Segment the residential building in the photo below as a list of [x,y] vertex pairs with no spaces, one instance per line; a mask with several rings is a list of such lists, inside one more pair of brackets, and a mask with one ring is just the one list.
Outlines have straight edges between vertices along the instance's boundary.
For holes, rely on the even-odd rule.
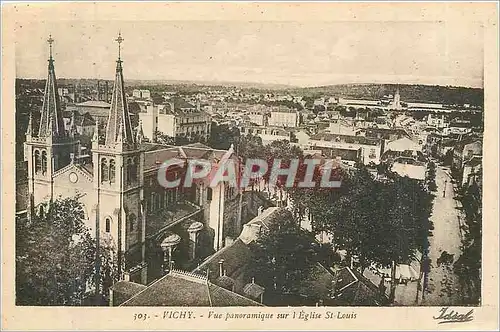
[[453,148],[453,152],[452,171],[462,184],[466,182],[469,175],[478,169],[482,165],[478,165],[478,162],[482,161],[482,139],[477,139],[469,138],[460,142]]
[[268,126],[285,127],[298,127],[300,124],[300,114],[298,111],[294,110],[284,107],[273,107],[270,113],[270,116],[268,120]]
[[274,127],[269,126],[265,127],[255,126],[243,126],[239,129],[241,133],[246,135],[250,134],[254,135],[259,136],[262,140],[263,145],[266,145],[278,140],[285,140],[290,141],[292,131],[282,127]]
[[143,122],[144,134],[148,139],[154,141],[156,137],[156,132],[160,132],[172,138],[178,137],[182,137],[192,141],[199,141],[206,142],[210,136],[212,119],[209,114],[201,110],[200,105],[195,106],[187,102],[181,98],[171,98],[168,103],[160,105],[148,105],[145,110],[139,113],[139,119]]
[[151,99],[151,94],[149,90],[135,89],[134,88],[132,95],[134,98],[141,99]]
[[259,126],[267,126],[268,124],[269,113],[266,108],[258,107],[251,107],[246,114],[249,118],[249,121]]
[[342,160],[349,160],[355,162],[361,162],[365,164],[373,163],[377,164],[380,163],[380,158],[384,148],[384,141],[380,139],[363,137],[364,136],[356,136],[333,134],[324,132],[310,137],[308,149],[315,150],[322,150],[324,155],[328,157],[341,157]]
[[479,182],[477,178],[482,170],[482,156],[478,155],[473,155],[470,159],[466,160],[463,165],[463,170],[461,184],[463,186],[468,186],[475,182],[475,184]]
[[426,124],[427,122],[427,125],[435,127],[440,129],[443,128],[447,127],[448,123],[447,125],[446,119],[444,114],[438,115],[437,115],[430,113],[427,117]]

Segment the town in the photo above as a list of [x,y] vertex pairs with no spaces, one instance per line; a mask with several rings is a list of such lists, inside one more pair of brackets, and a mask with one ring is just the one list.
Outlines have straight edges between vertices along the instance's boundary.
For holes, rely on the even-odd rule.
[[[482,159],[484,122],[483,89],[398,83],[347,84],[312,87],[154,82],[127,80],[127,57],[120,52],[124,37],[117,36],[117,57],[109,60],[108,80],[57,78],[52,36],[47,45],[47,80],[16,79],[16,302],[20,305],[150,306],[436,306],[480,304],[481,289]],[[337,188],[286,186],[283,179],[272,182],[268,173],[241,188],[222,183],[210,187],[205,181],[193,181],[191,186],[166,188],[157,181],[162,163],[175,158],[186,161],[202,160],[217,168],[231,160],[243,163],[254,158],[270,162],[279,159],[284,169],[294,160],[318,160],[315,170],[320,175],[334,162],[341,185]],[[332,318],[352,318],[339,313],[332,311]]]

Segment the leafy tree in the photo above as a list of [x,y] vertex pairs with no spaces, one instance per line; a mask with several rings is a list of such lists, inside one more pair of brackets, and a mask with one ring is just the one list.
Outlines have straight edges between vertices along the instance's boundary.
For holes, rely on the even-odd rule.
[[427,165],[426,180],[425,179],[427,187],[431,192],[433,192],[437,190],[437,186],[435,181],[436,175],[436,165],[432,162],[429,162]]
[[482,210],[481,206],[482,202],[482,175],[480,172],[475,181],[469,187],[465,188],[459,198],[463,205],[467,227],[464,228],[464,232],[463,251],[461,255],[454,265],[454,272],[458,275],[463,287],[465,295],[465,304],[470,304],[477,305],[480,301],[481,288],[482,236]]
[[208,143],[209,146],[216,149],[222,149],[226,150],[230,148],[231,144],[235,144],[240,136],[239,129],[234,127],[230,127],[226,124],[218,125],[216,123],[212,123],[211,131]]
[[[86,301],[90,291],[95,288],[96,282],[102,283],[102,278],[96,278],[95,270],[96,254],[96,244],[84,222],[84,210],[77,198],[59,198],[51,203],[44,203],[39,206],[40,213],[35,215],[29,220],[16,218],[16,304],[21,305],[81,305]],[[110,277],[117,278],[113,265],[114,259],[112,253],[103,249],[99,256],[107,258],[100,273],[107,273]]]
[[160,144],[167,145],[175,145],[176,140],[174,139],[176,138],[167,135],[160,131],[156,131],[154,141]]
[[256,244],[256,252],[252,268],[259,280],[257,282],[261,284],[272,293],[285,294],[299,294],[300,283],[309,276],[312,268],[324,254],[320,255],[320,247],[314,240],[312,234],[300,228],[289,211],[282,210],[273,219],[270,223],[269,227],[259,239]]
[[[364,166],[344,176],[341,189],[337,191],[328,193],[319,191],[310,192],[302,189],[298,189],[291,193],[292,200],[299,206],[298,216],[304,210],[309,212],[312,216],[314,232],[327,231],[332,237],[334,249],[345,249],[349,257],[358,256],[362,270],[373,263],[381,267],[393,266],[394,273],[396,263],[408,263],[413,257],[416,250],[424,251],[427,247],[427,237],[432,226],[429,220],[432,204],[432,197],[418,181],[391,173],[383,180],[376,180]],[[393,286],[395,277],[393,272]]]

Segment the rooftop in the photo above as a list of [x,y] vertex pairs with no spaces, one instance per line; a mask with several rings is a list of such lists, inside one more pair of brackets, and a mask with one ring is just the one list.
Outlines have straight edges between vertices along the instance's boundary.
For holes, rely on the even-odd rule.
[[93,107],[106,108],[110,108],[111,106],[112,105],[104,101],[93,100],[89,100],[81,103],[76,104],[76,106]]
[[206,276],[194,273],[186,272],[178,270],[172,270],[170,273],[163,277],[133,296],[128,300],[124,302],[121,306],[197,306],[212,307],[235,306],[263,306],[259,303],[223,288],[213,284],[208,281]]

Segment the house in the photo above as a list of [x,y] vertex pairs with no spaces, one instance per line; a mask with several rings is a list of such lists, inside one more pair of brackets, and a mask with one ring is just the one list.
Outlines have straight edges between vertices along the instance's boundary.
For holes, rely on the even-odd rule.
[[300,123],[300,114],[298,111],[285,107],[273,107],[270,113],[270,116],[268,120],[268,126],[285,127],[298,127]]
[[335,279],[333,293],[333,300],[336,306],[380,306],[389,304],[388,298],[385,294],[385,289],[378,287],[367,278],[355,270],[348,267],[344,267],[334,271]]
[[464,163],[469,160],[474,156],[482,156],[482,140],[480,139],[468,138],[458,143],[453,149],[452,171],[457,175],[459,179],[462,179]]
[[323,132],[310,137],[308,149],[315,150],[322,150],[324,155],[330,157],[340,157],[344,160],[348,160],[356,162],[361,162],[365,164],[373,163],[378,164],[383,150],[384,142],[379,139],[369,138],[361,136],[342,135]]
[[405,137],[410,138],[410,134],[406,130],[402,128],[393,128],[389,129],[379,128],[368,128],[360,130],[360,134],[368,138],[374,138],[387,140],[391,141]]
[[412,140],[406,137],[405,137],[391,141],[386,144],[386,151],[390,150],[393,151],[407,151],[405,150],[414,151],[422,151],[422,147],[418,144]]
[[240,129],[241,133],[246,135],[251,134],[260,137],[264,146],[278,140],[285,140],[290,141],[291,139],[292,130],[287,128],[272,126],[263,127],[257,126],[242,126]]
[[444,113],[439,116],[435,116],[437,115],[430,113],[427,117],[426,124],[427,122],[427,125],[441,129],[447,127],[448,123],[446,121]]
[[156,132],[160,132],[172,138],[178,137],[182,137],[191,141],[196,140],[206,142],[210,136],[212,119],[209,114],[201,110],[200,104],[195,106],[187,102],[181,98],[171,98],[168,103],[157,105],[149,104],[138,114],[144,129],[144,135],[152,141],[156,139]]
[[466,160],[463,164],[462,178],[461,183],[462,186],[468,186],[472,184],[474,182],[478,182],[477,179],[478,174],[481,172],[482,168],[482,156],[478,155],[473,155],[470,159]]

